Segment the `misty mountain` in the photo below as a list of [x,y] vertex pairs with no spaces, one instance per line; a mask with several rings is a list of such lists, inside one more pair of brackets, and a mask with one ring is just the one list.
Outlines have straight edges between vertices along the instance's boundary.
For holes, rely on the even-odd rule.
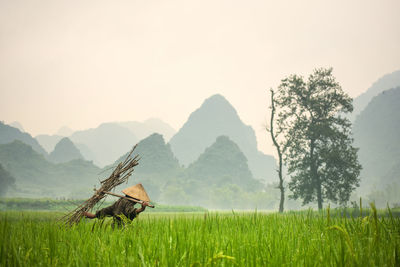
[[58,131],[57,131],[55,135],[63,136],[65,137],[69,137],[74,131],[68,127],[66,126],[61,127]]
[[[42,134],[44,135],[39,135],[35,137],[35,138],[43,148],[45,148],[48,153],[51,153],[54,149],[56,145],[60,140],[64,138],[64,136],[56,135],[48,135]],[[96,157],[94,154],[87,145],[80,143],[73,143],[76,148],[77,148],[84,159],[94,161],[92,162],[97,162]]]
[[192,113],[187,121],[179,131],[174,135],[170,141],[172,150],[182,164],[187,165],[195,161],[205,149],[213,144],[218,136],[224,135],[228,137],[237,144],[248,160],[248,164],[254,177],[268,182],[275,181],[276,177],[275,166],[275,159],[258,151],[256,137],[253,129],[242,122],[236,111],[228,101],[222,95],[214,95],[204,101],[200,108]]
[[9,187],[15,185],[15,179],[8,171],[4,169],[4,168],[0,163],[0,196],[3,196],[7,191]]
[[31,146],[34,150],[40,154],[47,156],[47,152],[43,149],[37,141],[37,140],[33,138],[30,134],[21,132],[20,130],[14,127],[12,127],[1,122],[0,123],[0,144],[5,144],[10,143],[16,140],[19,140],[24,143]]
[[95,155],[90,149],[87,145],[80,143],[74,143],[74,144],[79,150],[81,154],[85,160],[89,160],[94,162],[98,162],[96,161],[96,157]]
[[16,179],[16,188],[11,194],[15,196],[38,197],[58,197],[62,196],[67,197],[84,197],[89,196],[94,185],[98,184],[100,169],[90,162],[81,160],[73,160],[66,163],[59,164],[55,164],[48,161],[43,156],[34,151],[31,146],[25,144],[18,140],[11,143],[0,145],[0,164]]
[[49,135],[43,134],[41,135],[37,135],[35,138],[42,147],[49,153],[53,151],[55,147],[55,145],[65,136],[55,135]]
[[135,170],[138,175],[142,175],[149,176],[156,174],[172,174],[176,172],[180,167],[178,161],[172,152],[169,144],[166,144],[162,135],[155,133],[139,142],[135,153],[140,156],[139,166]]
[[125,127],[135,134],[136,137],[140,140],[145,138],[154,133],[158,133],[162,135],[163,135],[165,140],[170,140],[170,139],[176,132],[170,125],[157,118],[152,118],[142,122],[131,121],[129,122],[118,122],[119,125]]
[[348,116],[350,120],[354,122],[357,116],[361,113],[371,100],[374,97],[386,90],[400,86],[400,70],[385,75],[379,79],[365,92],[353,100],[354,111]]
[[59,141],[52,152],[49,155],[48,159],[51,161],[55,163],[61,163],[70,161],[76,159],[83,159],[83,157],[80,152],[76,147],[70,140],[68,137],[65,137]]
[[264,187],[259,180],[254,179],[247,163],[247,159],[238,146],[226,136],[219,136],[212,145],[205,149],[196,161],[189,165],[186,170],[175,179],[169,181],[163,189],[161,196],[163,202],[171,204],[178,204],[183,202],[205,207],[216,208],[246,208],[258,206],[265,206],[270,202],[268,194],[263,193]]
[[360,148],[358,155],[363,168],[361,175],[362,182],[361,184],[363,188],[382,188],[389,183],[395,181],[400,181],[398,166],[400,166],[400,145],[399,141],[400,125],[400,87],[385,91],[374,97],[368,105],[360,114],[354,123],[353,129],[355,142],[355,146]]
[[[259,194],[264,188],[258,180],[254,179],[250,170],[247,164],[247,159],[238,146],[226,136],[220,136],[207,148],[203,152],[196,161],[191,164],[185,169],[180,166],[171,149],[160,134],[154,134],[139,142],[134,154],[140,156],[139,165],[136,167],[128,185],[122,185],[115,190],[119,192],[125,187],[141,182],[148,192],[152,200],[170,204],[202,205],[203,206],[223,208],[236,207],[246,207],[247,204],[240,203],[244,198],[255,205],[255,199],[254,194]],[[124,154],[113,166],[125,159],[128,154]],[[264,195],[256,199],[261,200],[268,199],[268,196]],[[111,166],[104,168],[110,171]]]
[[[176,177],[180,170],[179,162],[178,161],[173,154],[169,145],[165,143],[162,135],[155,133],[144,139],[139,142],[133,156],[139,155],[140,158],[139,163],[130,179],[129,185],[133,185],[140,182],[146,189],[153,200],[158,200],[161,190],[168,181]],[[114,166],[125,159],[127,155],[126,153],[115,162]],[[123,185],[119,190],[123,187],[127,187],[127,185]]]
[[22,124],[17,121],[14,121],[14,122],[7,124],[9,125],[20,130],[21,132],[25,132],[24,128],[23,128]]
[[[138,141],[135,135],[130,130],[115,123],[105,123],[96,128],[75,132],[69,136],[70,140],[75,144],[84,144],[93,154],[93,158],[87,158],[88,160],[92,160],[97,166],[104,166],[113,162],[128,150],[134,146]],[[80,145],[76,146],[80,149]],[[85,157],[90,155],[84,155]]]
[[[168,140],[176,132],[172,127],[160,120],[153,118],[154,119],[149,119],[143,122],[137,122],[133,121],[127,122],[106,123],[99,126],[100,130],[97,127],[97,131],[91,131],[92,129],[73,133],[71,129],[64,126],[57,132],[65,135],[39,135],[35,137],[42,147],[44,147],[48,153],[54,150],[55,145],[64,137],[72,135],[71,139],[76,147],[78,148],[85,159],[94,161],[97,164],[101,166],[106,164],[110,164],[115,158],[109,162],[110,157],[101,154],[100,149],[92,151],[91,146],[87,141],[90,139],[89,135],[96,135],[104,141],[104,137],[99,137],[100,135],[117,136],[122,135],[123,140],[124,139],[140,140],[154,133],[160,133]],[[130,135],[126,130],[121,130],[121,127],[128,129],[134,136]],[[124,152],[131,147],[131,145],[124,148]],[[114,130],[116,134],[112,134]],[[116,156],[122,155],[120,153]],[[108,134],[104,133],[108,131]]]
[[238,146],[226,136],[219,136],[214,143],[203,152],[196,161],[189,165],[185,173],[186,177],[191,180],[195,180],[208,187],[219,186],[224,186],[232,184],[235,184],[242,187],[247,191],[251,191],[256,189],[261,185],[258,181],[254,179],[247,163],[247,159]]

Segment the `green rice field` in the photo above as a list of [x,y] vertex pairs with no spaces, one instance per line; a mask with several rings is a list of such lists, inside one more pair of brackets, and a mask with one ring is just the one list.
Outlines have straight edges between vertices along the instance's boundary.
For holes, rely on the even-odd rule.
[[379,213],[374,209],[366,216],[344,216],[341,210],[308,211],[283,213],[243,212],[145,213],[123,228],[113,228],[110,218],[103,221],[85,219],[75,226],[69,228],[58,221],[62,214],[55,212],[44,212],[10,211],[0,212],[0,266],[400,266],[400,218],[391,214],[390,210]]

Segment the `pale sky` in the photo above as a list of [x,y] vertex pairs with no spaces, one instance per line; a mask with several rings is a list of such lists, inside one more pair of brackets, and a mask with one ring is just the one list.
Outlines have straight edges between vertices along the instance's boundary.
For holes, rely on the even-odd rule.
[[269,113],[269,88],[278,86],[280,80],[292,73],[307,75],[316,67],[333,67],[335,75],[345,91],[354,97],[366,90],[377,79],[400,68],[400,0],[315,1],[271,1],[203,0],[199,1],[179,0],[117,0],[112,1],[30,0],[0,0],[0,120],[7,122],[19,121],[30,134],[52,134],[65,125],[75,130],[97,127],[101,122],[118,121],[141,121],[153,117],[160,118],[178,130],[192,112],[209,96],[220,92],[236,108],[241,119],[256,130],[260,150],[271,154],[272,148],[264,129]]

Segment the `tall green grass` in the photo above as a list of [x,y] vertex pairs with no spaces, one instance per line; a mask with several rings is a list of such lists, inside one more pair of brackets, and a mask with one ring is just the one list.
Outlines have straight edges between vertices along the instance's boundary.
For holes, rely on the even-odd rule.
[[0,212],[0,266],[7,266],[231,266],[400,266],[400,219],[392,216],[379,217],[374,208],[368,217],[352,217],[342,216],[340,212],[326,210],[322,212],[307,211],[280,214],[276,213],[268,214],[256,212],[238,213],[184,213],[168,214],[162,213],[142,214],[130,224],[121,229],[112,229],[111,220],[99,221],[85,220],[73,227],[65,227],[55,220],[61,214],[32,212]]

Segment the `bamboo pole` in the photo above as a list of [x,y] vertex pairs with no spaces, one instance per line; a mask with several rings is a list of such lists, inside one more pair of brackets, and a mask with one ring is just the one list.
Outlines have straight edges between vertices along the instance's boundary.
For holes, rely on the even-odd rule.
[[[111,195],[125,199],[126,199],[133,202],[141,204],[146,202],[141,200],[140,200],[129,197],[128,197],[121,195],[110,192],[104,191],[103,193]],[[155,208],[155,206],[150,204],[148,204],[148,207]],[[148,203],[147,201],[146,203]]]

